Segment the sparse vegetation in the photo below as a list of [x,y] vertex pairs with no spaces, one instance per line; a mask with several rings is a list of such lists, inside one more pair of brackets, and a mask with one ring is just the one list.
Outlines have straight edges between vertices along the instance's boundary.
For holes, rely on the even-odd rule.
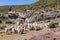
[[[30,5],[23,5],[11,6],[12,7],[12,11],[17,11],[26,12],[26,10],[31,10],[32,12],[37,11],[41,12],[44,11],[49,10],[53,10],[57,11],[55,10],[60,11],[60,0],[39,0],[39,1]],[[9,6],[0,6],[0,13],[7,14]]]

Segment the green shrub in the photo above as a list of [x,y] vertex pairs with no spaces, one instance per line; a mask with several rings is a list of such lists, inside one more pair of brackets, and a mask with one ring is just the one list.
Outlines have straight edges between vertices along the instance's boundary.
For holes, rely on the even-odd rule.
[[48,25],[49,27],[50,28],[56,28],[55,24],[52,22]]
[[0,26],[0,30],[3,30],[5,27],[6,26]]

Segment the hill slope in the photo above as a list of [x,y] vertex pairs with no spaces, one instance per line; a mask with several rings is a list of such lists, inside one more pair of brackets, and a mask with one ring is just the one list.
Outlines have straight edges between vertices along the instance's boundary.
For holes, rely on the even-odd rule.
[[[14,11],[20,11],[24,12],[28,9],[32,11],[36,11],[36,10],[40,12],[42,11],[49,10],[49,9],[56,10],[60,11],[60,0],[39,0],[39,1],[30,5],[23,5],[11,6],[12,7]],[[9,6],[0,6],[0,13],[7,13],[8,9]]]

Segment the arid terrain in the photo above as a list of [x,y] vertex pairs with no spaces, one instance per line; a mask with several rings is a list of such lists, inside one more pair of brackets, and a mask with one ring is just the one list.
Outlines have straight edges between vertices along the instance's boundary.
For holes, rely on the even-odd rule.
[[0,34],[0,39],[3,40],[60,40],[60,28],[55,28],[53,32],[52,28],[51,30],[46,28],[45,29],[38,31],[31,31],[26,34],[12,34],[8,35],[4,34]]

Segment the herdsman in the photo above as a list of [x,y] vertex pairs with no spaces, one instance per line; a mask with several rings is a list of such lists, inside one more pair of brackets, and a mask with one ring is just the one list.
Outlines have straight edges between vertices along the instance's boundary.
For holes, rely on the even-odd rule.
[[8,12],[12,11],[12,7],[9,7],[8,11],[10,11]]

